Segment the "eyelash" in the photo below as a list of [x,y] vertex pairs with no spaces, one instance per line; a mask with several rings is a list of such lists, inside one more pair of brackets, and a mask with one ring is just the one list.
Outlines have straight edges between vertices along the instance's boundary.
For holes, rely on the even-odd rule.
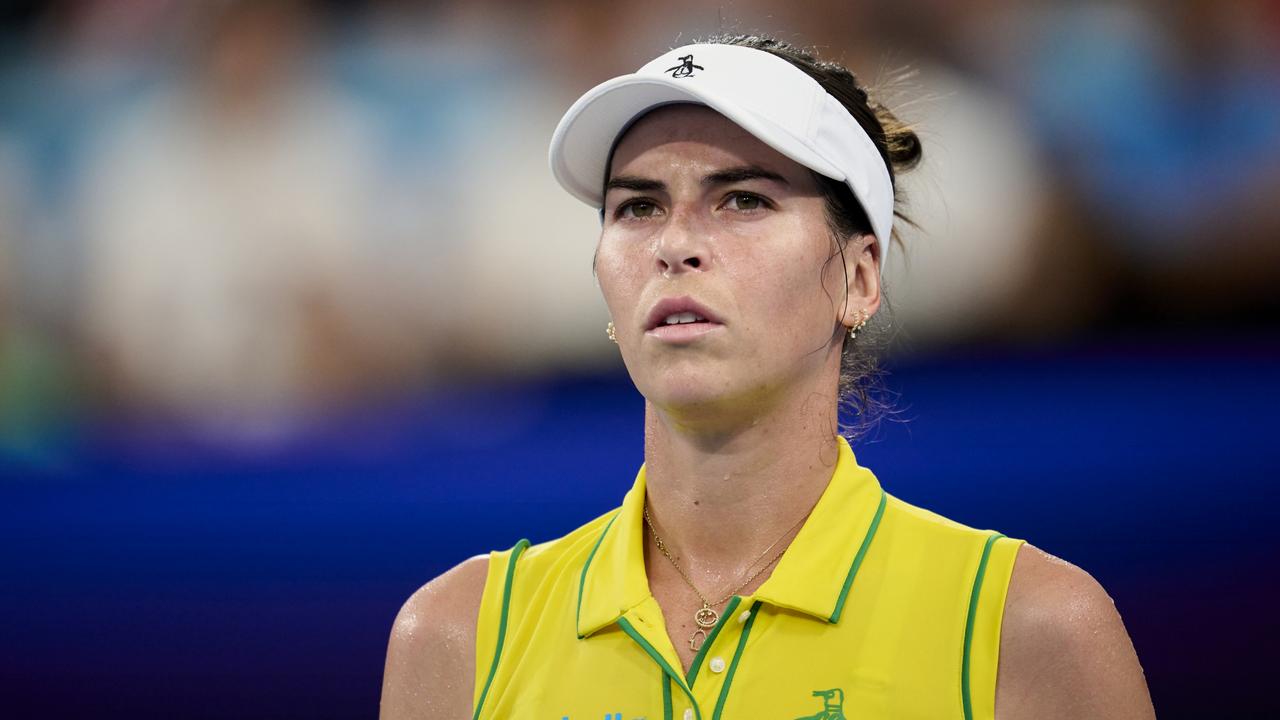
[[627,200],[619,204],[614,213],[614,219],[630,219],[623,216],[627,209],[637,205],[650,205],[657,209],[658,203],[650,198],[642,197],[635,197]]
[[[733,191],[726,196],[722,205],[735,198],[749,198],[758,201],[762,207],[756,209],[774,209],[774,204],[769,200],[763,196],[747,191]],[[755,210],[743,210],[740,212],[752,212]]]
[[[721,207],[733,199],[742,198],[749,198],[758,201],[762,207],[751,210],[743,210],[739,212],[753,212],[760,209],[772,209],[776,207],[772,202],[763,196],[752,192],[739,190],[728,193],[720,204]],[[658,209],[659,204],[650,198],[642,197],[637,197],[625,201],[619,204],[614,213],[615,219],[625,219],[624,214],[628,208],[638,205],[650,205]]]

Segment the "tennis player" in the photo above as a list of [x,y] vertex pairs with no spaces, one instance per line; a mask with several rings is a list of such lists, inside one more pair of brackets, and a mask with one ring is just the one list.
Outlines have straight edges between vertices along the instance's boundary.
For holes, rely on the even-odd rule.
[[862,90],[848,70],[766,37],[735,37],[681,47],[588,91],[565,114],[550,143],[552,172],[567,191],[602,212],[595,270],[612,319],[608,330],[645,402],[645,462],[619,508],[556,540],[471,559],[429,583],[407,600],[392,630],[383,688],[382,717],[581,720],[923,718],[1150,718],[1154,715],[1139,662],[1111,599],[1088,574],[1019,540],[962,525],[888,495],[838,432],[837,406],[844,399],[866,409],[869,325],[883,303],[881,272],[893,238],[897,177],[922,156],[919,139]]

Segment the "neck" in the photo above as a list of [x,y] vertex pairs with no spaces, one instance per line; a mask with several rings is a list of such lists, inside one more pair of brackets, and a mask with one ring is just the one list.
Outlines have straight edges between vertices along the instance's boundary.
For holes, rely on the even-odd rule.
[[719,422],[712,430],[682,421],[647,402],[645,451],[647,500],[655,524],[667,545],[696,580],[732,576],[788,531],[814,506],[830,480],[838,456],[836,402],[831,393],[795,393],[792,401],[779,403],[766,411],[733,413],[744,421],[728,427]]

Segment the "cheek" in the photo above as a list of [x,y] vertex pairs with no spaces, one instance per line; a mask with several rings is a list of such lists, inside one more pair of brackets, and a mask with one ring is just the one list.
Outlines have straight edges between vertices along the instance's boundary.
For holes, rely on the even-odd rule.
[[635,302],[635,296],[639,291],[640,277],[642,266],[639,257],[633,252],[627,253],[627,247],[616,242],[611,242],[607,234],[602,236],[595,257],[595,273],[604,298],[611,311],[615,314],[624,306]]
[[[838,303],[834,311],[832,305],[842,300],[839,258],[828,263],[829,250],[816,239],[803,246],[797,242],[759,244],[758,251],[745,258],[739,275],[744,291],[740,297],[754,308],[748,315],[763,319],[765,327],[757,328],[784,342],[810,341],[827,330],[836,317]],[[779,236],[793,238],[820,238],[827,243],[825,228],[817,230],[804,225]]]

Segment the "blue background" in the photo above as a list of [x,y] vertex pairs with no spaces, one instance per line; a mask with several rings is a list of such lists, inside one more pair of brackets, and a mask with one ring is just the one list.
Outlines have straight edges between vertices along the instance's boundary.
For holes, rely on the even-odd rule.
[[[326,420],[287,441],[227,447],[141,420],[86,425],[74,433],[56,465],[0,464],[0,704],[6,717],[372,717],[376,712],[387,633],[399,605],[418,585],[471,554],[557,536],[618,504],[642,458],[642,400],[622,374],[468,386],[397,399]],[[1280,349],[1274,340],[1246,337],[1197,343],[1178,338],[1094,342],[1054,352],[985,350],[891,368],[887,383],[897,395],[898,414],[854,448],[891,493],[960,521],[1027,540],[1090,571],[1111,592],[1135,642],[1161,718],[1275,717],[1274,694],[1267,690],[1275,658],[1277,549],[1275,399],[1280,396]]]

